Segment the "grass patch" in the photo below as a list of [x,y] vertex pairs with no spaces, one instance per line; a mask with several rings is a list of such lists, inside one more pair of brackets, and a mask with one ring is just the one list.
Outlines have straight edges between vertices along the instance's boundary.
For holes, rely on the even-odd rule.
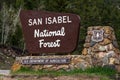
[[96,75],[108,76],[115,75],[116,74],[116,70],[112,69],[108,67],[95,67],[89,68],[85,70],[84,71],[80,69],[76,69],[69,71],[62,70],[56,71],[50,70],[52,71],[44,70],[38,70],[36,71],[32,69],[23,67],[21,69],[15,72],[12,72],[13,76],[15,74],[16,75],[20,75],[18,74],[25,75],[32,75],[47,76],[60,76],[65,75],[63,76],[68,75],[79,75],[80,74],[93,75],[91,74]]

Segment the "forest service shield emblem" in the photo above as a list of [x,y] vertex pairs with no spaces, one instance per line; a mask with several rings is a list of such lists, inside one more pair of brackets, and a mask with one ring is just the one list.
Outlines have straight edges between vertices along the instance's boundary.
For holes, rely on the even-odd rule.
[[104,31],[102,30],[93,30],[92,33],[93,34],[92,37],[92,41],[99,42],[103,40],[103,35]]

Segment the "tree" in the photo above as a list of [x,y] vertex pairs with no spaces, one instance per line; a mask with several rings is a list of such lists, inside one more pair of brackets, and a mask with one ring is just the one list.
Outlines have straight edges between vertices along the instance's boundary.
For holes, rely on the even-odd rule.
[[18,11],[16,15],[16,11],[12,6],[12,5],[9,7],[4,3],[0,13],[0,15],[2,15],[0,19],[1,23],[2,23],[1,32],[1,44],[8,44],[6,43],[8,39],[8,37],[9,35],[14,33],[16,29],[16,26],[19,20],[18,18],[19,18],[20,9],[21,9],[20,7]]
[[[77,51],[81,52],[86,35],[87,31],[87,29],[89,26],[106,25],[110,26],[114,28],[115,32],[119,45],[120,45],[120,25],[120,0],[1,0],[1,2],[0,4],[7,3],[1,6],[0,7],[1,10],[0,15],[0,35],[1,43],[6,44],[14,45],[18,46],[23,44],[23,43],[16,41],[18,40],[17,38],[21,39],[20,40],[24,39],[23,38],[23,37],[15,37],[18,33],[22,34],[19,30],[20,30],[22,29],[20,28],[18,30],[15,28],[21,27],[19,19],[19,13],[20,9],[33,10],[43,10],[55,12],[60,12],[71,13],[79,15],[81,17],[81,21],[80,36],[78,47],[76,51],[79,52]],[[11,39],[12,38],[14,39]],[[17,42],[14,42],[15,41]]]

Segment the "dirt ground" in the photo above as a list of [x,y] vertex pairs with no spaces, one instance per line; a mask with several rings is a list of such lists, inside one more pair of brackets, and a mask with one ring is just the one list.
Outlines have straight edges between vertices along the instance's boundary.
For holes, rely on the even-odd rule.
[[48,76],[50,77],[43,76],[45,77],[35,76],[0,76],[0,80],[120,80],[118,79],[111,79],[107,77],[97,76],[90,76],[82,75],[78,75],[76,76],[60,76],[56,77]]
[[16,78],[6,77],[2,77],[0,80],[101,80],[97,77],[95,78],[91,78],[81,77],[77,77],[65,76],[62,76],[58,77],[53,77],[55,78],[49,77],[43,77],[37,78],[39,77],[34,77],[20,78]]

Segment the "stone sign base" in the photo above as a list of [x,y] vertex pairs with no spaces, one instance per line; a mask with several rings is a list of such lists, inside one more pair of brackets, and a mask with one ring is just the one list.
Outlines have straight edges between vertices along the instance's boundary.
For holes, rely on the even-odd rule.
[[[119,64],[120,62],[118,58],[113,58],[113,61],[109,64],[105,64],[106,60],[98,58],[97,60],[95,57],[94,57],[90,55],[61,55],[63,56],[55,55],[57,56],[53,55],[55,56],[30,56],[20,57],[16,57],[16,59],[12,67],[12,71],[14,72],[19,70],[23,67],[28,68],[35,70],[52,70],[56,71],[60,70],[64,70],[68,71],[76,69],[80,69],[85,70],[87,68],[93,67],[95,66],[99,66],[103,67],[106,66],[106,65],[111,67],[112,68],[111,66],[114,66],[114,70],[115,69],[120,72],[120,64]],[[117,64],[116,62],[117,60]]]
[[120,72],[120,53],[119,46],[118,46],[114,31],[112,27],[108,26],[92,26],[94,27],[89,27],[88,30],[84,46],[82,53],[82,55],[63,55],[41,56],[31,56],[21,57],[17,57],[15,62],[12,68],[13,71],[19,70],[22,66],[24,67],[28,67],[37,70],[58,70],[62,69],[67,70],[72,70],[76,68],[85,70],[84,69],[94,66],[104,66],[108,65],[116,67],[116,69],[118,68]]
[[91,67],[92,63],[91,57],[88,55],[87,56],[81,55],[65,55],[61,56],[57,55],[55,57],[55,55],[53,56],[29,56],[21,57],[17,57],[12,67],[12,71],[16,71],[20,69],[22,67],[26,67],[36,70],[62,70],[60,69],[69,70],[67,71],[72,70],[76,68],[79,69],[83,69],[83,70],[89,67]]

